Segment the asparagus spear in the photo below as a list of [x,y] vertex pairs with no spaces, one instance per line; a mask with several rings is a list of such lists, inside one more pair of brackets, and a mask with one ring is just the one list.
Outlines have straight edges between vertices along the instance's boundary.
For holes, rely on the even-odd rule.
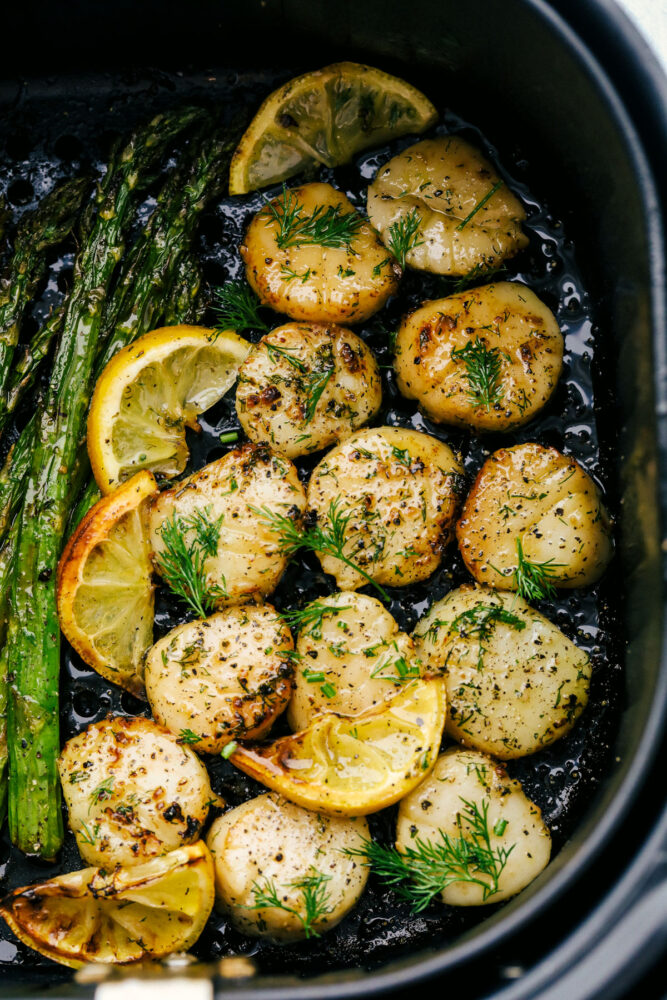
[[[158,199],[158,203],[143,232],[130,253],[123,278],[117,289],[108,312],[107,322],[112,328],[112,333],[98,361],[96,378],[114,354],[124,346],[162,322],[186,322],[200,289],[201,278],[198,266],[190,254],[190,245],[201,212],[210,201],[226,188],[230,158],[237,144],[240,128],[233,124],[204,142],[189,168],[171,175]],[[72,523],[73,528],[99,495],[93,482],[79,501]],[[180,282],[178,302],[172,300],[165,314],[164,297],[170,291],[173,297],[176,282]],[[88,456],[82,456],[82,481],[89,472]],[[182,310],[181,318],[166,320],[167,315],[174,316],[176,309]]]
[[48,353],[52,343],[62,328],[65,310],[64,305],[54,310],[23,351],[20,360],[16,362],[7,382],[5,397],[0,397],[0,432],[25,394],[34,384],[39,366]]
[[15,555],[20,521],[16,518],[0,551],[0,713],[0,826],[4,821],[7,798],[7,770],[8,756],[7,733],[7,684],[9,645],[5,641],[8,619],[8,608],[9,586],[15,567]]
[[133,249],[126,273],[126,292],[115,304],[115,314],[111,314],[110,320],[113,330],[98,367],[98,373],[119,349],[157,325],[163,314],[164,302],[175,282],[182,276],[181,263],[190,246],[202,209],[226,187],[229,163],[240,131],[234,124],[204,142],[186,174],[177,173],[169,179],[159,197],[157,205],[142,235]]
[[24,482],[31,464],[32,454],[35,432],[35,419],[33,415],[11,448],[6,458],[4,465],[0,471],[0,543],[3,542],[13,518],[24,495]]
[[[89,188],[89,180],[80,178],[63,183],[45,197],[35,211],[25,216],[18,229],[13,255],[6,274],[0,285],[0,396],[3,392],[9,376],[13,354],[19,339],[20,327],[26,308],[35,289],[45,272],[46,267],[45,252],[48,248],[61,242],[70,232],[80,211],[84,197]],[[0,413],[0,429],[5,425]]]
[[8,736],[10,771],[8,804],[11,841],[28,853],[54,858],[62,842],[62,822],[56,760],[59,749],[58,700],[60,648],[55,596],[55,573],[77,473],[77,460],[81,451],[102,318],[103,303],[124,248],[124,239],[136,202],[138,184],[157,167],[170,140],[198,117],[198,112],[188,109],[169,115],[158,115],[147,128],[137,131],[100,183],[97,196],[98,212],[90,237],[79,253],[46,401],[38,419],[36,440],[21,517],[7,638],[9,653]]
[[174,284],[169,295],[162,320],[163,325],[189,324],[198,322],[201,317],[202,309],[199,302],[202,280],[200,269],[198,263],[190,254],[185,254],[179,262],[174,280]]

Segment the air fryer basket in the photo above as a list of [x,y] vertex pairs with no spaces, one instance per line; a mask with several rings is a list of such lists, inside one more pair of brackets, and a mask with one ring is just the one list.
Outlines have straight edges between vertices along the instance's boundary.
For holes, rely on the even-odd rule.
[[[253,0],[228,5],[198,0],[188,5],[144,0],[137,10],[131,3],[107,5],[27,3],[8,12],[7,36],[21,41],[5,62],[2,104],[24,99],[11,74],[29,78],[28,94],[62,87],[43,72],[78,71],[77,94],[124,91],[129,102],[148,80],[187,96],[187,86],[136,67],[183,68],[196,97],[211,77],[222,97],[226,75],[238,68],[308,68],[345,57],[378,64],[407,78],[481,128],[507,156],[529,161],[529,176],[563,220],[595,305],[598,350],[603,346],[605,361],[598,373],[596,391],[602,402],[601,445],[618,502],[619,569],[614,578],[625,592],[615,605],[623,619],[626,699],[606,780],[599,786],[577,828],[545,873],[526,891],[448,947],[404,957],[379,971],[317,974],[303,981],[230,979],[225,986],[239,996],[339,996],[399,987],[427,975],[465,967],[485,952],[502,965],[503,943],[546,923],[556,941],[564,936],[570,918],[565,904],[581,881],[600,875],[614,831],[629,814],[646,777],[658,743],[667,692],[667,676],[661,658],[662,628],[661,533],[658,487],[660,461],[657,415],[667,399],[656,377],[664,360],[664,286],[660,285],[662,250],[659,209],[651,168],[637,127],[647,126],[638,111],[646,107],[635,81],[632,122],[612,83],[584,43],[549,6],[537,0],[415,0],[410,3],[342,0]],[[658,875],[655,863],[661,845],[659,828],[635,863],[634,889]],[[587,3],[581,31],[596,34],[592,16],[599,5]],[[12,994],[22,980],[28,992],[33,978],[18,971]],[[467,971],[466,988],[484,989],[484,973],[472,985]],[[653,817],[650,807],[641,813],[647,832]],[[643,915],[648,930],[655,926],[652,912]],[[637,850],[644,838],[635,831]]]

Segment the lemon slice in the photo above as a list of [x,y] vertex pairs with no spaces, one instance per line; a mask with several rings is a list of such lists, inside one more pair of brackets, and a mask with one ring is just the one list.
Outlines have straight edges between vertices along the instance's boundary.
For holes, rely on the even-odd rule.
[[357,153],[408,133],[419,133],[435,122],[437,115],[435,107],[421,92],[403,80],[372,67],[344,61],[297,77],[270,94],[257,112],[234,154],[230,169],[229,193],[233,195],[243,194],[288,178],[316,163],[331,167],[348,162]]
[[131,868],[118,867],[110,871],[97,868],[88,868],[15,890],[1,902],[0,912],[18,939],[44,956],[69,967],[77,968],[88,962],[120,964],[164,956],[175,951],[186,951],[198,939],[211,912],[214,900],[214,870],[212,857],[202,841]]
[[327,713],[320,715],[303,731],[258,748],[242,747],[231,755],[231,761],[241,770],[294,803],[315,811],[352,816],[373,813],[400,800],[427,776],[437,759],[445,720],[445,694],[442,678],[410,682],[396,695],[377,707],[354,716]]
[[108,494],[121,482],[142,468],[167,476],[179,475],[185,467],[188,456],[185,434],[186,426],[198,430],[197,415],[212,407],[232,386],[251,345],[231,331],[217,331],[195,326],[180,325],[158,329],[139,338],[112,358],[97,381],[88,417],[88,450],[94,476],[101,491]]
[[141,472],[92,507],[69,540],[59,562],[57,580],[57,602],[60,625],[65,636],[86,663],[107,679],[113,681],[136,695],[143,696],[143,659],[152,644],[154,602],[150,553],[141,510],[146,499],[157,492],[156,480],[149,472]]

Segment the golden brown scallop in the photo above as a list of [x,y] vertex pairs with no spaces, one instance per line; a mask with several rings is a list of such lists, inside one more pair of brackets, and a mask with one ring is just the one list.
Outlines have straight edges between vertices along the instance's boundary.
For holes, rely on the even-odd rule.
[[[368,871],[359,861],[346,855],[346,849],[358,850],[370,835],[365,818],[331,817],[307,810],[270,793],[258,796],[229,811],[213,823],[206,840],[215,864],[217,906],[241,933],[284,941],[294,941],[330,930],[355,906],[366,884]],[[271,905],[271,899],[277,899],[280,905]],[[311,906],[314,899],[320,902],[316,907]]]
[[380,373],[372,353],[363,340],[350,330],[331,324],[290,323],[273,330],[253,347],[241,368],[236,396],[236,408],[241,425],[250,439],[257,442],[268,442],[274,452],[292,458],[319,450],[343,438],[369,421],[379,410],[382,397]]
[[181,538],[186,547],[197,546],[197,553],[203,557],[204,588],[210,597],[208,610],[231,605],[248,599],[267,596],[276,588],[288,561],[282,550],[280,535],[257,514],[260,508],[298,521],[305,508],[305,495],[296,470],[289,460],[272,454],[266,445],[248,444],[225,454],[222,458],[207,465],[177,485],[159,494],[149,511],[149,537],[156,569],[164,578],[170,538]]
[[315,183],[285,191],[262,209],[251,221],[241,248],[248,281],[264,304],[294,319],[310,322],[339,323],[360,323],[379,310],[397,289],[401,270],[395,259],[386,249],[372,226],[358,213],[345,195],[328,184]]
[[458,503],[457,494],[462,468],[452,449],[437,439],[421,432],[395,427],[379,427],[358,432],[330,451],[314,470],[308,486],[307,499],[309,510],[316,514],[318,527],[330,536],[338,523],[342,525],[343,553],[352,566],[328,552],[318,553],[323,570],[333,575],[340,590],[355,590],[369,581],[356,567],[362,569],[374,582],[396,586],[405,586],[428,578],[438,566],[450,538]]
[[218,801],[212,793],[206,768],[187,744],[187,734],[174,735],[151,719],[111,716],[91,725],[66,743],[58,761],[58,769],[69,816],[69,825],[75,835],[80,854],[87,863],[101,866],[134,865],[197,841],[211,805]]
[[444,903],[455,906],[471,906],[496,903],[514,895],[532,882],[548,863],[551,851],[551,837],[538,807],[527,797],[518,781],[510,779],[503,765],[484,754],[453,748],[441,754],[430,776],[400,803],[395,847],[401,852],[419,851],[419,844],[441,847],[446,836],[456,846],[462,839],[468,843],[467,861],[458,868],[464,877],[450,882],[440,894]]
[[554,315],[529,288],[521,284],[504,282],[483,286],[443,299],[427,302],[404,319],[397,334],[395,368],[399,390],[405,397],[417,400],[422,410],[434,421],[462,426],[477,431],[505,431],[527,424],[546,403],[554,391],[562,368],[563,338]]
[[392,616],[377,599],[348,590],[318,599],[303,608],[297,644],[298,659],[295,665],[294,688],[288,709],[288,720],[293,731],[305,730],[316,714],[330,711],[352,716],[375,706],[395,693],[401,685],[420,676],[421,671],[413,640],[401,630]]
[[528,599],[541,596],[551,588],[573,588],[591,585],[602,575],[613,554],[610,518],[603,504],[599,490],[591,478],[575,460],[551,448],[529,443],[497,451],[484,463],[465,502],[457,528],[459,547],[466,566],[478,582],[503,590],[517,590]]
[[[520,226],[526,214],[520,202],[477,149],[458,136],[444,136],[419,142],[404,150],[380,168],[368,191],[367,211],[372,224],[379,231],[386,246],[396,251],[401,244],[407,249],[405,260],[413,268],[449,275],[463,275],[493,269],[527,245],[528,241]],[[399,229],[412,238],[401,240]]]
[[431,672],[444,672],[447,694],[448,713],[446,728],[452,738],[466,746],[506,759],[524,756],[537,752],[568,733],[587,704],[591,673],[590,659],[553,624],[516,594],[466,585],[448,593],[444,599],[437,601],[418,623],[413,636],[419,657]]
[[153,646],[147,656],[145,673],[146,693],[155,719],[176,735],[185,730],[191,733],[191,745],[197,752],[220,753],[227,744],[236,739],[260,739],[286,707],[292,690],[292,673],[291,656],[293,641],[289,628],[281,622],[273,606],[265,604],[229,608],[206,619],[188,622],[173,629]]

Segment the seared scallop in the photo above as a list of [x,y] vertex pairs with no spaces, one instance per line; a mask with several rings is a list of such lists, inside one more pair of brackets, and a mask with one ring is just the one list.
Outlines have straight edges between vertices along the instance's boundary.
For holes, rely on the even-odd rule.
[[342,545],[340,551],[347,561],[328,551],[318,553],[323,570],[334,576],[340,590],[354,590],[367,583],[369,576],[375,583],[403,586],[426,579],[438,566],[450,537],[457,506],[457,496],[462,468],[453,451],[438,439],[416,431],[393,427],[381,427],[358,432],[330,451],[314,470],[308,486],[307,496],[309,511],[316,515],[318,528],[331,539],[338,531]]
[[145,676],[147,696],[155,719],[174,733],[188,732],[194,750],[217,754],[231,741],[237,739],[256,739],[264,735],[287,704],[291,691],[293,641],[289,628],[281,623],[274,608],[269,605],[228,608],[206,619],[189,622],[174,629],[156,643],[148,653]]
[[477,149],[458,136],[445,136],[421,141],[399,153],[380,169],[368,190],[367,211],[372,224],[380,233],[385,245],[401,258],[404,249],[406,263],[414,268],[447,275],[467,275],[493,269],[527,245],[528,241],[520,226],[526,214],[520,202]]
[[173,550],[183,545],[202,561],[201,585],[206,603],[204,610],[234,604],[250,598],[268,595],[276,588],[288,560],[282,551],[280,534],[261,515],[261,510],[298,521],[305,507],[305,496],[295,468],[288,460],[272,454],[267,446],[249,444],[206,466],[172,488],[158,495],[149,511],[150,540],[156,569],[168,582],[173,581]]
[[396,692],[399,686],[420,676],[420,666],[412,640],[400,629],[392,616],[377,599],[348,591],[320,598],[305,607],[301,613],[301,624],[297,644],[298,659],[295,669],[295,688],[288,710],[288,719],[293,730],[300,731],[307,727],[316,713],[330,711],[354,715],[376,705]]
[[372,353],[361,338],[351,331],[335,325],[292,323],[275,329],[252,348],[240,371],[236,399],[236,407],[240,422],[249,438],[257,442],[268,442],[275,453],[293,458],[319,450],[346,436],[366,423],[378,412],[382,398],[380,374]]
[[447,298],[428,302],[404,319],[397,333],[395,367],[398,386],[403,396],[417,400],[421,408],[434,421],[457,425],[479,431],[506,431],[529,422],[546,403],[555,389],[562,368],[563,338],[553,313],[525,285],[503,282],[479,287]]
[[175,736],[151,719],[116,716],[93,724],[66,743],[58,761],[60,779],[69,814],[69,825],[75,835],[81,857],[89,864],[109,868],[117,864],[134,865],[198,840],[211,804],[220,802],[212,793],[206,769],[193,751]]
[[394,257],[388,253],[372,226],[358,213],[345,195],[328,184],[313,183],[289,190],[266,205],[251,221],[241,248],[248,281],[264,304],[294,319],[312,322],[355,323],[363,321],[379,310],[397,289],[401,270]]
[[213,823],[207,839],[215,864],[217,906],[230,917],[237,930],[253,936],[265,936],[281,941],[292,941],[321,934],[335,926],[357,903],[367,882],[367,870],[360,862],[345,855],[346,849],[358,850],[370,834],[365,818],[340,818],[321,815],[286,801],[275,794],[264,794],[229,811]]
[[596,485],[576,461],[551,448],[531,443],[497,451],[484,463],[466,500],[457,527],[458,542],[465,564],[477,581],[504,590],[517,590],[528,599],[549,595],[551,588],[574,588],[592,584],[602,575],[613,554],[610,520]]
[[444,672],[448,707],[446,730],[457,742],[503,759],[509,759],[535,753],[568,733],[587,704],[591,673],[589,658],[554,625],[517,595],[481,587],[463,586],[436,603],[418,624],[413,635],[420,658],[431,672]]
[[519,781],[510,779],[502,764],[483,754],[452,747],[441,755],[429,777],[402,801],[399,808],[396,848],[409,857],[412,850],[421,855],[420,846],[432,845],[448,858],[452,866],[452,880],[441,892],[442,902],[454,906],[470,906],[496,903],[515,895],[535,879],[548,863],[551,851],[551,838],[538,807],[526,796]]

